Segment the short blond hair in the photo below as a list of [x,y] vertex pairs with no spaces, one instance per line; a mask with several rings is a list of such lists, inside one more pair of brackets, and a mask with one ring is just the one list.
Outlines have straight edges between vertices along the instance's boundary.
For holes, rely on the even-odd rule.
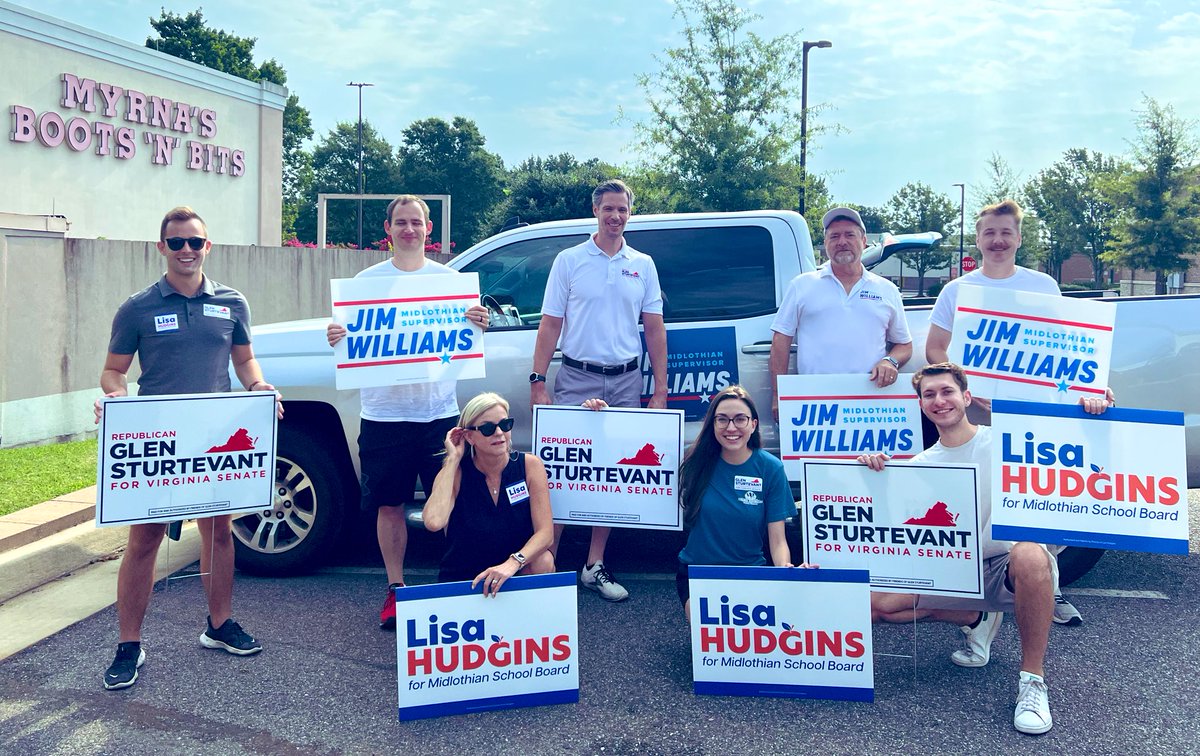
[[1006,200],[986,206],[979,211],[976,221],[976,231],[978,232],[980,223],[986,216],[1000,216],[1009,215],[1015,218],[1016,224],[1019,231],[1025,213],[1017,202],[1011,199],[1004,199]]
[[457,426],[464,427],[475,425],[478,418],[493,407],[499,406],[503,408],[506,414],[510,411],[510,406],[506,399],[497,393],[491,392],[485,392],[475,396],[464,405]]

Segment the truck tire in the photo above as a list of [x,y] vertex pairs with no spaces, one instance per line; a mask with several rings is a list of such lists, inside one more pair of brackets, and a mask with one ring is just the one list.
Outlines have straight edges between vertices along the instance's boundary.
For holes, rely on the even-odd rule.
[[1070,585],[1079,579],[1093,568],[1106,551],[1102,549],[1079,547],[1067,547],[1058,556],[1058,563],[1060,575],[1060,587]]
[[249,513],[234,521],[235,563],[238,568],[252,574],[278,576],[299,574],[313,570],[329,556],[341,533],[345,507],[346,477],[319,440],[319,435],[307,426],[291,427],[281,424],[276,460],[276,475],[271,508]]

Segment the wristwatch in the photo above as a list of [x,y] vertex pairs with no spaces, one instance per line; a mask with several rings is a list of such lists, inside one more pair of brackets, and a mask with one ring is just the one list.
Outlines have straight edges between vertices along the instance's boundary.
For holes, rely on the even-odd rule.
[[526,565],[527,559],[522,553],[518,551],[510,555],[510,558],[514,559],[522,567]]
[[543,374],[536,372],[531,372],[529,376],[529,380],[530,384],[538,382],[547,382],[547,376]]
[[889,355],[885,355],[882,359],[882,361],[886,361],[892,364],[892,366],[898,370],[900,369],[900,365],[898,361],[894,358]]

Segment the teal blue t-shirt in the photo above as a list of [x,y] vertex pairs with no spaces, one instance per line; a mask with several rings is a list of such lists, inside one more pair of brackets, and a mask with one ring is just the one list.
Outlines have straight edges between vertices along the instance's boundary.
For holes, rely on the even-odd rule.
[[768,523],[781,521],[795,514],[796,510],[782,462],[769,453],[759,449],[743,464],[735,466],[718,457],[712,477],[704,494],[698,519],[690,532],[685,546],[679,554],[680,562],[690,565],[756,566],[766,564],[763,548]]

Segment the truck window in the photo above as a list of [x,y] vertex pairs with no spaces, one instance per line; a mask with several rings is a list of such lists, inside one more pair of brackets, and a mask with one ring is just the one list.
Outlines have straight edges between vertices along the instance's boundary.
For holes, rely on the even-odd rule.
[[743,318],[772,313],[776,311],[774,253],[770,231],[760,226],[725,226],[634,231],[626,231],[627,243],[652,257],[658,271],[664,298],[664,319],[668,322]]
[[588,238],[588,234],[579,234],[521,240],[492,251],[462,268],[466,272],[479,273],[481,296],[492,296],[507,313],[519,316],[524,326],[536,326],[540,321],[544,291],[552,263],[559,252],[583,242]]

